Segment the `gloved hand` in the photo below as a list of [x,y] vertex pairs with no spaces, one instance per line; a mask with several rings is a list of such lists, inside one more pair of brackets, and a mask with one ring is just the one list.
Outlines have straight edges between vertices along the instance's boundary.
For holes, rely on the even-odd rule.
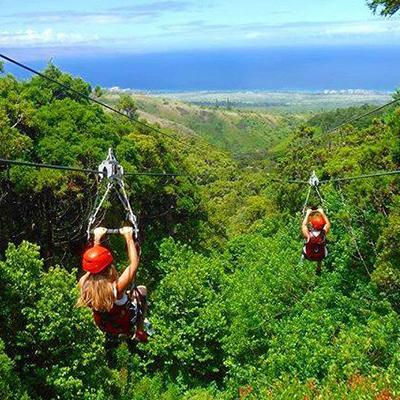
[[94,229],[94,243],[96,244],[100,243],[101,240],[104,235],[106,234],[107,230],[106,228],[102,227],[98,227]]
[[124,236],[126,238],[124,239],[129,239],[133,237],[133,228],[127,226],[120,229],[120,234]]

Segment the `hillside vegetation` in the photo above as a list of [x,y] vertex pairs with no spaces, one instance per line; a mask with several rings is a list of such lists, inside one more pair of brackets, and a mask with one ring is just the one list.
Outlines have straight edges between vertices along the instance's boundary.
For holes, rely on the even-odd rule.
[[351,106],[355,107],[367,104],[377,104],[382,105],[390,100],[390,95],[385,92],[351,89],[347,90],[328,90],[312,92],[274,91],[230,91],[222,92],[218,91],[182,92],[176,92],[164,93],[157,95],[169,99],[173,99],[200,105],[211,107],[217,106],[262,111],[279,111],[303,113],[308,112],[319,112],[322,110],[329,110]]
[[[150,316],[156,332],[147,345],[134,346],[122,340],[106,338],[95,326],[89,311],[75,307],[80,256],[85,245],[85,228],[96,191],[96,180],[87,174],[12,166],[1,168],[0,223],[0,397],[6,399],[158,399],[169,400],[288,399],[394,399],[400,395],[400,255],[397,244],[400,230],[400,196],[398,175],[323,185],[321,191],[332,224],[328,256],[321,276],[316,276],[314,264],[300,261],[302,242],[299,231],[307,185],[284,182],[288,179],[307,180],[314,169],[321,179],[400,168],[400,108],[393,108],[362,125],[349,125],[327,135],[324,128],[333,122],[329,113],[293,129],[293,120],[274,115],[224,110],[209,110],[177,103],[136,99],[140,117],[157,124],[168,121],[166,132],[180,139],[174,140],[66,93],[38,77],[21,82],[9,75],[0,78],[0,157],[95,168],[111,146],[127,172],[144,171],[177,172],[193,175],[158,179],[147,176],[131,176],[126,181],[131,202],[140,219],[143,256],[138,282],[149,285],[151,306]],[[248,164],[219,149],[254,151],[250,141],[242,137],[248,120],[250,138],[259,138],[261,125],[265,142],[263,158]],[[44,73],[89,94],[93,91],[88,84],[49,66]],[[109,226],[124,222],[119,208],[111,204],[103,222]],[[126,265],[123,243],[117,237],[111,242],[120,270]],[[353,111],[337,110],[333,120],[347,118]],[[318,199],[313,192],[309,204],[317,204]],[[221,129],[214,137],[213,128],[220,123]],[[240,140],[240,148],[235,149],[235,138]]]
[[[250,152],[254,157],[264,156],[266,149],[276,145],[291,129],[306,118],[301,115],[294,115],[275,112],[257,112],[248,110],[219,107],[205,107],[170,99],[140,94],[131,94],[135,102],[139,115],[147,120],[164,128],[168,128],[186,135],[199,136],[214,146],[230,152],[236,159]],[[119,94],[114,92],[107,92],[102,98],[108,102],[116,104],[119,98]]]

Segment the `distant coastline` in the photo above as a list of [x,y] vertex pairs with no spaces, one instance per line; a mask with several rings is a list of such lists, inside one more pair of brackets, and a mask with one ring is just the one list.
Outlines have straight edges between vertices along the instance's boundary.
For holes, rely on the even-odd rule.
[[349,95],[367,95],[371,94],[384,95],[389,95],[393,93],[393,91],[385,90],[355,89],[333,89],[311,90],[289,90],[291,89],[283,90],[256,89],[248,90],[200,90],[196,91],[192,90],[187,90],[183,91],[177,90],[146,90],[135,88],[127,88],[116,86],[110,87],[103,87],[104,90],[112,92],[138,93],[152,95],[161,95],[165,94],[168,95],[199,94],[211,95],[213,94],[230,93],[234,94],[238,93],[245,94],[279,93],[285,93],[289,94],[293,93],[316,94],[322,94],[326,95],[330,94],[334,95],[338,94]]
[[[151,54],[123,54],[73,57],[55,58],[53,62],[64,71],[83,78],[94,86],[108,87],[133,88],[137,91],[166,93],[177,92],[235,92],[241,91],[264,92],[275,92],[319,93],[324,91],[361,90],[385,92],[392,92],[400,86],[400,78],[397,67],[400,63],[400,46],[372,46],[290,48],[234,49],[215,51],[194,51]],[[6,64],[6,71],[14,73],[20,77],[28,77],[18,69]],[[46,60],[30,63],[34,68],[44,69]]]
[[147,91],[131,89],[122,89],[118,87],[113,87],[105,90],[108,96],[117,96],[122,93],[126,93],[141,97],[141,96],[180,101],[208,107],[236,108],[253,109],[275,109],[291,111],[302,111],[341,108],[355,106],[362,106],[366,104],[375,105],[383,105],[392,99],[392,92],[358,89],[314,91],[227,91]]

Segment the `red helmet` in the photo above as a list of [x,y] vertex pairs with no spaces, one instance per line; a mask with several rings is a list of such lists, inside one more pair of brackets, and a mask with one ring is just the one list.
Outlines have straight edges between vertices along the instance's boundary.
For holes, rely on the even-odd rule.
[[319,215],[315,215],[310,218],[310,222],[312,226],[315,230],[320,231],[323,229],[326,224],[326,222],[323,216]]
[[83,256],[82,261],[82,266],[85,271],[95,274],[100,272],[110,265],[113,261],[113,257],[110,251],[106,248],[100,245],[95,245],[95,246],[86,250]]

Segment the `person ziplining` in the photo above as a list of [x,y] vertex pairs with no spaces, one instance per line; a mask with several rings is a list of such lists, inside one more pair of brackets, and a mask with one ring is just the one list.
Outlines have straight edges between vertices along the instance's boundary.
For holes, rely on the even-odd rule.
[[325,203],[318,188],[320,182],[314,171],[309,180],[309,184],[310,186],[303,209],[304,218],[302,222],[301,232],[305,242],[302,252],[302,258],[317,263],[316,270],[316,274],[320,275],[322,271],[322,262],[328,254],[326,244],[326,236],[331,228],[331,224],[325,212],[322,207],[306,207],[312,190],[314,188],[321,204]]
[[306,259],[317,263],[316,270],[317,275],[320,275],[322,271],[322,262],[327,255],[326,236],[329,232],[331,225],[329,220],[322,208],[313,209],[308,208],[302,223],[301,231],[305,242],[302,255]]
[[147,288],[143,286],[136,286],[135,282],[139,261],[139,254],[133,238],[133,227],[124,227],[119,230],[120,234],[124,236],[126,243],[129,262],[129,266],[119,275],[113,263],[113,257],[109,249],[101,245],[101,240],[107,232],[107,228],[97,227],[94,231],[94,245],[85,252],[82,259],[82,267],[86,272],[79,282],[80,296],[78,300],[78,306],[88,307],[92,310],[95,323],[102,331],[114,335],[123,335],[141,342],[147,342],[148,334],[145,329],[145,316],[147,308]]
[[[112,335],[122,335],[140,342],[147,342],[149,334],[145,329],[145,324],[150,331],[149,321],[144,318],[147,310],[147,288],[143,286],[137,286],[135,282],[140,259],[139,255],[138,234],[138,224],[126,194],[123,179],[123,168],[117,161],[111,149],[109,150],[107,159],[101,163],[98,169],[102,176],[101,181],[107,183],[103,196],[97,197],[93,213],[89,218],[87,231],[88,241],[94,235],[93,246],[86,250],[82,258],[82,267],[85,273],[78,283],[80,294],[77,305],[92,309],[95,323],[103,331]],[[131,223],[132,227],[128,226],[118,229],[109,229],[98,226],[92,231],[92,226],[96,224],[97,217],[107,197],[114,188],[122,205],[127,214],[126,219]],[[114,259],[110,250],[100,243],[106,234],[120,234],[125,237],[129,265],[120,276],[113,263]]]

